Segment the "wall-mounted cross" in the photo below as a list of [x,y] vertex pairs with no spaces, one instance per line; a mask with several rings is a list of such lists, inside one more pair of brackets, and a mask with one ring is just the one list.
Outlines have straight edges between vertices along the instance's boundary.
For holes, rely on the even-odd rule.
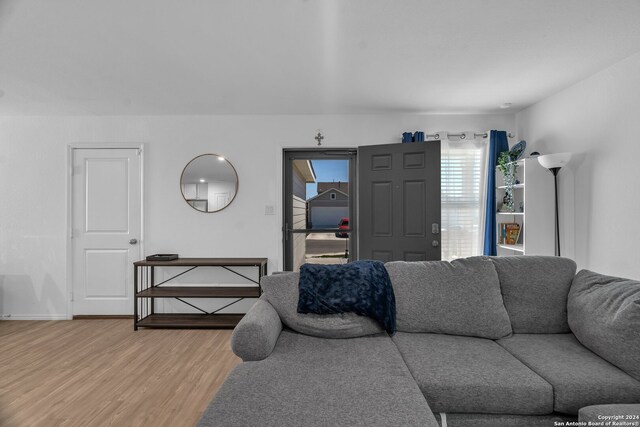
[[314,139],[317,140],[318,144],[316,145],[320,146],[321,145],[321,141],[325,138],[324,137],[320,132],[318,132]]

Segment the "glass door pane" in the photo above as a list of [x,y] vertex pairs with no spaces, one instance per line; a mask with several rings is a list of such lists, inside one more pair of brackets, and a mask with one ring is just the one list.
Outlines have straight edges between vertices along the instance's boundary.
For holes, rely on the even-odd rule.
[[331,151],[329,155],[322,151],[285,152],[285,270],[298,271],[300,266],[305,263],[322,264],[340,264],[348,262],[352,255],[351,243],[352,225],[350,221],[353,209],[352,198],[353,192],[352,177],[355,153]]

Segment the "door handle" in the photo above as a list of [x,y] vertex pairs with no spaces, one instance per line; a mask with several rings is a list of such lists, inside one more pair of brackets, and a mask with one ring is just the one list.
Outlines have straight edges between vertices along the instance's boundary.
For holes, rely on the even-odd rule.
[[432,234],[438,234],[440,233],[439,224],[437,223],[432,223],[432,228],[431,230]]
[[134,245],[138,243],[137,239],[134,238],[130,240],[129,243],[130,245]]
[[439,241],[437,240],[433,240],[431,244],[433,248],[434,247],[438,247],[439,245]]

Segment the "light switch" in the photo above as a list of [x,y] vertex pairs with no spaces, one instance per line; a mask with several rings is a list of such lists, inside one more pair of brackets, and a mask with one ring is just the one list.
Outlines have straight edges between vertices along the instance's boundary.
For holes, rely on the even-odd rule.
[[265,205],[265,215],[275,215],[275,206],[273,205]]

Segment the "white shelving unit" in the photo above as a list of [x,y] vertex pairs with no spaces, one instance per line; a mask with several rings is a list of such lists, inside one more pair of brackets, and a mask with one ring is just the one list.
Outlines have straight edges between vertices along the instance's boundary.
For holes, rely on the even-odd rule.
[[[515,212],[498,211],[496,215],[497,231],[497,241],[499,241],[500,223],[520,223],[521,231],[520,236],[516,245],[498,244],[497,251],[498,256],[528,255],[554,255],[554,196],[553,177],[551,173],[540,165],[536,158],[526,158],[518,161],[518,169],[516,175],[520,183],[514,186],[514,202]],[[501,205],[505,194],[505,185],[499,185],[496,191],[497,207]],[[496,183],[503,183],[502,173],[496,172]]]

